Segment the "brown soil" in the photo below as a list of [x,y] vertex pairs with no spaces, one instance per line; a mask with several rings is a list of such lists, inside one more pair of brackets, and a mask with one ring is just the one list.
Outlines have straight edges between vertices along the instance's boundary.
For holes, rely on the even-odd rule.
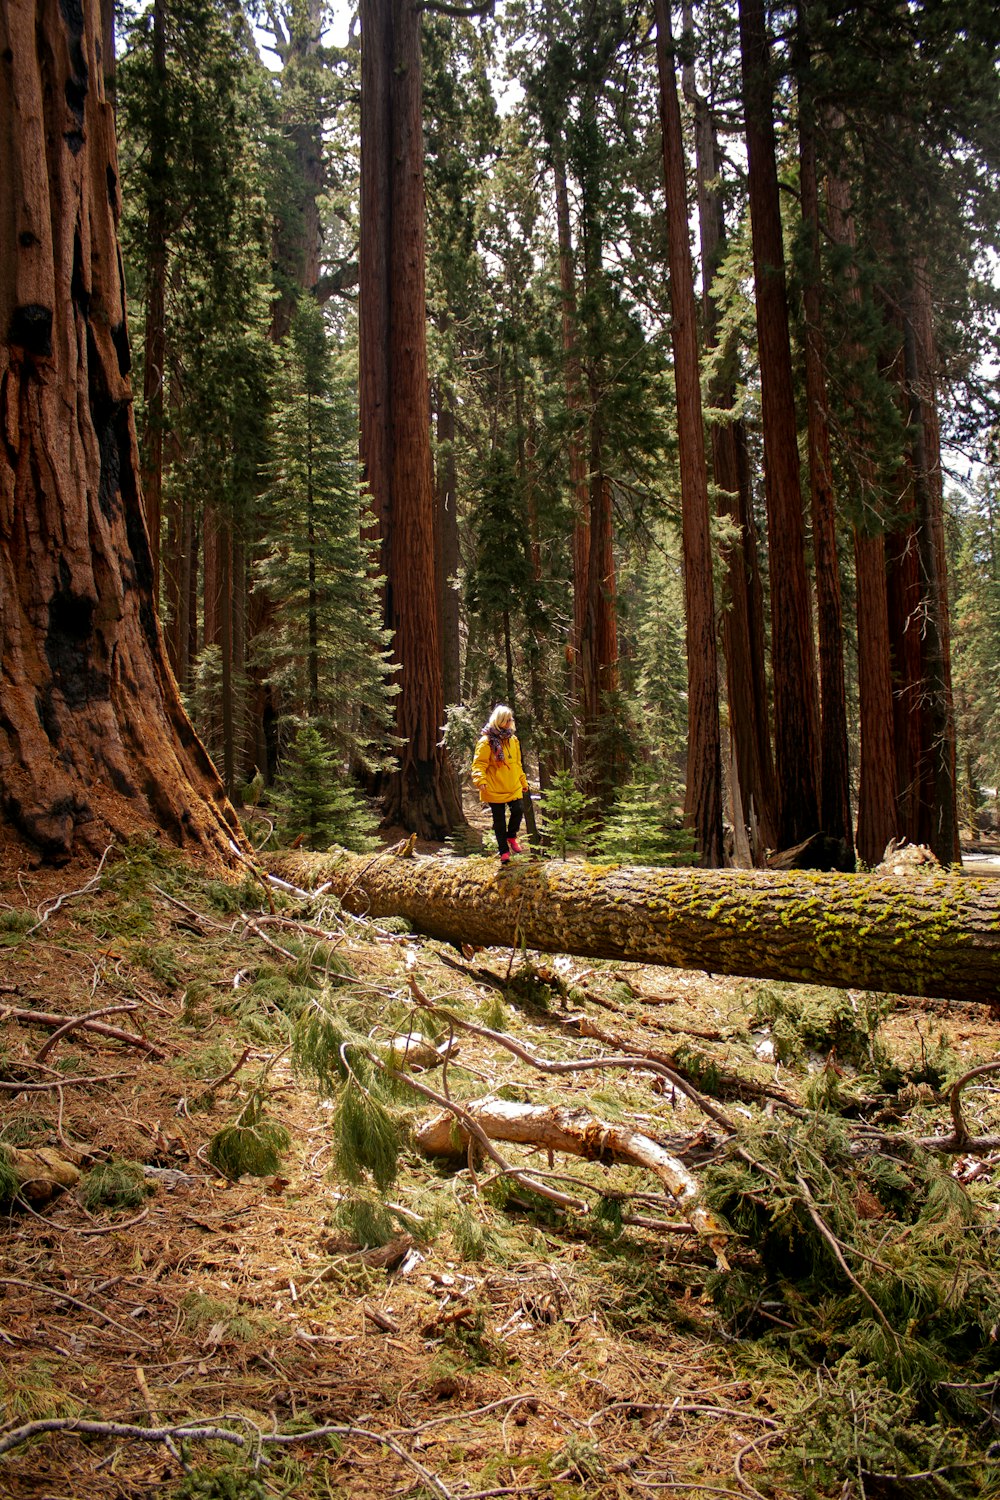
[[[456,1496],[794,1495],[766,1472],[781,1405],[778,1388],[749,1374],[711,1303],[712,1256],[692,1233],[632,1227],[618,1238],[566,1213],[492,1204],[484,1167],[450,1175],[410,1153],[388,1194],[413,1250],[389,1268],[373,1266],[335,1218],[340,1192],[330,1106],[280,1058],[271,1069],[272,1113],[292,1134],[278,1174],[229,1182],[208,1163],[205,1147],[284,1040],[276,1005],[252,981],[290,967],[275,950],[294,939],[248,881],[234,910],[177,862],[143,855],[108,864],[98,885],[85,890],[94,867],[46,871],[8,865],[0,887],[0,1139],[55,1148],[83,1166],[82,1187],[0,1219],[0,1437],[34,1418],[75,1417],[149,1427],[204,1421],[244,1434],[308,1432],[329,1423],[369,1433],[266,1450],[257,1476],[221,1445],[49,1433],[0,1456],[0,1492],[11,1500],[258,1495],[378,1497],[446,1493]],[[753,1017],[754,987],[737,981],[568,960],[541,970],[502,1024],[545,1056],[576,1056],[584,1046],[563,1025],[572,1006],[650,1046],[694,1048],[749,1079],[798,1093],[810,1067],[778,1068]],[[573,1102],[673,1141],[710,1140],[709,1122],[647,1075],[589,1074],[554,1086],[498,1047],[463,1037],[446,1085],[459,1098],[506,1085],[520,1098]],[[452,951],[351,923],[322,948],[352,968],[360,1001],[405,997],[407,955],[425,991],[481,1022],[497,992],[470,970],[516,977],[526,956],[499,951],[471,955],[464,975],[443,961]],[[911,1058],[946,1039],[969,1065],[994,1054],[996,1023],[983,1008],[897,1004],[884,1027],[891,1046]],[[136,1007],[104,1019],[148,1039],[161,1055],[77,1028],[37,1061],[52,1029],[14,1019],[15,1009],[75,1016],[117,1005]],[[83,1206],[87,1171],[108,1158],[145,1164],[149,1197],[132,1207]],[[577,1161],[555,1162],[506,1146],[506,1154],[585,1183],[649,1191],[639,1172]],[[943,1103],[927,1090],[921,1128],[947,1119]],[[250,1048],[235,1077],[208,1088]],[[399,1456],[370,1435],[389,1437],[412,1461]],[[333,931],[329,913],[311,920]]]

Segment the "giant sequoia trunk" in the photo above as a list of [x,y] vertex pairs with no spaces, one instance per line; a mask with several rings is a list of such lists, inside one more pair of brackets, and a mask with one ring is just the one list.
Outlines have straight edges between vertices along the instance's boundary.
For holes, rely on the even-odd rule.
[[793,846],[819,829],[817,686],[800,483],[797,433],[777,167],[770,57],[763,0],[740,0],[739,10],[760,378],[771,597],[775,767],[780,848]]
[[0,8],[0,155],[0,422],[5,440],[0,455],[0,817],[51,859],[101,847],[111,835],[159,825],[179,843],[198,843],[220,853],[237,825],[217,775],[182,708],[156,616],[151,550],[141,500],[117,224],[120,208],[113,112],[105,96],[99,6],[94,0],[81,7],[50,0],[6,0]]
[[414,0],[362,0],[360,327],[360,407],[362,459],[381,542],[381,564],[385,579],[386,624],[393,632],[394,657],[399,666],[396,731],[402,745],[399,770],[388,777],[383,788],[385,817],[427,838],[442,839],[464,819],[459,791],[440,737],[444,708],[435,572],[435,538],[426,329],[424,205],[420,15]]
[[521,861],[503,870],[484,860],[381,858],[289,854],[270,861],[271,869],[300,885],[324,881],[349,909],[373,918],[400,914],[429,936],[466,944],[515,946],[743,976],[994,1003],[1000,990],[1000,885],[944,874],[921,878],[826,874],[701,871],[598,866],[580,863]]
[[686,176],[680,109],[675,76],[669,0],[655,0],[656,48],[660,90],[660,112],[668,229],[672,344],[674,363],[682,510],[682,545],[685,581],[688,700],[688,739],[686,806],[703,866],[720,866],[723,862],[720,728],[712,545],[710,529],[707,468],[702,415],[696,303],[689,239]]

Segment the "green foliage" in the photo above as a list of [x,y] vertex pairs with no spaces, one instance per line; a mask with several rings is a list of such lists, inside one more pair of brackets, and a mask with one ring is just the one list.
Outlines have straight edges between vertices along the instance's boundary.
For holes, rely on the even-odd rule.
[[141,1163],[123,1159],[114,1159],[97,1163],[84,1178],[80,1196],[84,1206],[91,1213],[103,1208],[133,1208],[142,1204],[153,1189],[146,1181]]
[[879,1030],[888,1013],[889,999],[885,996],[870,992],[856,993],[841,989],[769,984],[755,987],[754,996],[755,1021],[770,1025],[778,1057],[783,1062],[799,1060],[809,1051],[834,1056],[838,1062],[853,1065],[863,1072],[881,1077],[892,1065],[879,1039]]
[[303,722],[298,727],[272,798],[279,812],[279,834],[286,843],[302,838],[311,849],[337,844],[361,852],[368,852],[379,846],[374,835],[376,824],[359,795],[351,790],[346,778],[346,770],[317,727]]
[[205,1081],[222,1076],[233,1067],[235,1060],[232,1050],[224,1040],[217,1039],[200,1048],[188,1053],[177,1062],[177,1069],[182,1075]]
[[171,1500],[269,1500],[269,1491],[266,1485],[257,1478],[249,1465],[230,1463],[216,1467],[200,1466],[187,1473],[179,1486],[173,1493]]
[[53,1128],[53,1122],[46,1116],[29,1109],[14,1114],[0,1125],[0,1142],[15,1146],[20,1146],[36,1144],[46,1137]]
[[611,809],[595,841],[596,853],[604,860],[631,865],[660,867],[694,863],[697,858],[689,830],[668,826],[669,821],[677,815],[657,785],[641,778],[634,778],[616,791]]
[[0,1144],[0,1207],[8,1206],[16,1200],[20,1191],[20,1183],[11,1163],[10,1153],[6,1145]]
[[280,1167],[282,1155],[290,1146],[290,1135],[286,1128],[267,1117],[265,1100],[261,1090],[255,1088],[233,1123],[222,1128],[209,1141],[206,1153],[209,1161],[228,1179],[237,1180],[243,1176],[265,1177],[276,1173]]
[[846,1472],[942,1472],[957,1488],[918,1492],[972,1497],[983,1491],[951,1472],[965,1463],[983,1415],[983,1399],[1000,1372],[995,1332],[1000,1311],[1000,1241],[942,1161],[901,1144],[899,1154],[859,1156],[836,1118],[823,1113],[776,1128],[762,1125],[744,1133],[741,1145],[703,1176],[706,1202],[736,1233],[758,1263],[710,1279],[719,1308],[750,1360],[782,1362],[812,1383],[819,1369],[823,1430],[809,1430],[783,1459],[801,1464],[812,1494],[825,1495],[822,1476]]
[[350,1183],[360,1183],[369,1173],[379,1188],[386,1188],[395,1179],[399,1155],[403,1144],[403,1122],[388,1106],[407,1091],[402,1077],[380,1066],[371,1041],[344,1018],[314,1005],[301,1017],[294,1032],[293,1059],[298,1070],[315,1079],[321,1093],[337,1099],[331,1120],[335,1161],[338,1172]]
[[398,1225],[394,1214],[380,1198],[371,1193],[355,1189],[339,1198],[331,1216],[331,1227],[346,1234],[361,1248],[380,1247],[390,1242],[398,1231]]
[[552,851],[556,857],[565,860],[570,850],[587,849],[592,841],[596,824],[593,814],[593,800],[577,789],[571,771],[565,770],[556,773],[549,788],[543,793],[542,800],[545,834]]
[[0,909],[0,945],[13,945],[38,922],[37,916],[33,911],[14,908]]
[[281,354],[270,432],[272,456],[263,517],[268,545],[257,569],[261,584],[282,606],[254,646],[254,654],[288,713],[317,727],[338,769],[333,780],[342,784],[348,765],[376,770],[386,762],[382,748],[391,736],[396,688],[390,685],[389,634],[382,624],[380,584],[372,566],[370,535],[372,520],[365,508],[357,455],[357,416],[354,406],[354,377],[336,369],[321,310],[310,297],[302,301]]

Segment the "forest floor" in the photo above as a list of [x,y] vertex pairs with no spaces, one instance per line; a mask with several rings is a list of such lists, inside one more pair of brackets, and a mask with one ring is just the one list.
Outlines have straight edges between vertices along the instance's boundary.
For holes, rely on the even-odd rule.
[[[48,1201],[8,1202],[0,1219],[0,1493],[11,1500],[182,1497],[561,1497],[928,1497],[1000,1495],[1000,1465],[989,1459],[1000,1358],[999,1151],[936,1156],[906,1143],[950,1128],[948,1084],[997,1054],[997,1014],[985,1007],[826,991],[507,951],[463,953],[408,933],[402,923],[368,924],[322,902],[270,897],[253,877],[231,885],[142,843],[91,869],[0,871],[0,1140],[12,1153],[43,1147],[79,1167],[79,1181]],[[644,1170],[502,1145],[505,1160],[590,1207],[560,1207],[480,1159],[442,1167],[416,1151],[407,1128],[435,1110],[394,1075],[394,1093],[379,1094],[378,1046],[417,1028],[460,1045],[443,1069],[413,1076],[455,1100],[495,1097],[572,1108],[658,1139],[713,1189],[708,1202],[733,1228],[722,1256]],[[609,1050],[573,1025],[581,1014],[628,1042],[635,1066],[549,1075],[524,1057],[579,1063]],[[1000,1131],[1000,1093],[987,1073],[961,1095],[974,1134]],[[637,1060],[654,1050],[736,1122],[728,1133],[680,1088]],[[134,1042],[80,1025],[58,1036],[38,1012],[122,1028]],[[856,1129],[895,1131],[899,1148],[856,1151]],[[243,1135],[221,1152],[219,1133],[243,1112]],[[302,1042],[302,1021],[319,1016],[329,1028]],[[414,1018],[414,993],[438,1007]],[[367,1037],[376,1070],[360,1068]]]

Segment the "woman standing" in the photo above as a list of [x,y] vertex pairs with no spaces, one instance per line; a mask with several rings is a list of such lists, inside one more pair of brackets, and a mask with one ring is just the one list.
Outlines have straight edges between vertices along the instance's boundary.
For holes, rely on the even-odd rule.
[[528,793],[529,785],[523,769],[521,754],[513,713],[508,706],[501,704],[495,707],[476,746],[471,773],[473,783],[479,790],[480,800],[490,806],[501,864],[509,863],[510,852],[521,853],[523,848],[515,836],[521,824],[523,812],[521,796]]

